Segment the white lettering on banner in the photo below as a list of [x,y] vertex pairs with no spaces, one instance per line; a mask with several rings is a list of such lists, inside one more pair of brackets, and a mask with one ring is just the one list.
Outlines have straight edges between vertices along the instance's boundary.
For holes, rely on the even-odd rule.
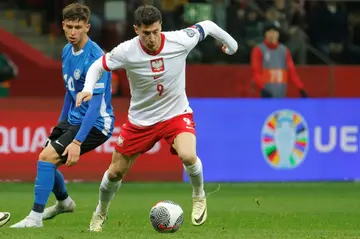
[[[0,154],[21,153],[36,153],[40,148],[41,150],[48,136],[51,132],[53,128],[48,131],[45,127],[40,127],[34,128],[28,127],[20,128],[16,127],[8,128],[4,126],[0,126]],[[115,127],[113,134],[104,144],[96,148],[94,152],[101,153],[112,153],[116,144],[118,136],[120,132],[120,127]],[[152,149],[145,153],[150,154],[155,154],[159,152],[161,148],[160,142],[157,142]]]
[[9,140],[7,128],[6,128],[2,126],[0,126],[0,137],[2,140],[1,139],[2,144],[0,146],[0,154],[8,154],[10,153],[9,144]]
[[[11,150],[17,153],[24,153],[28,151],[29,150],[30,136],[30,129],[29,127],[25,127],[23,130],[22,145],[23,146],[20,146],[17,144],[19,140],[18,141],[17,133],[18,131],[16,127],[14,127],[10,129],[10,142]],[[20,141],[21,143],[21,140]]]
[[358,127],[356,126],[346,126],[341,128],[340,146],[344,152],[350,152],[354,153],[358,152],[358,140],[357,136],[358,132]]
[[[112,136],[102,145],[101,145],[95,149],[95,152],[98,153],[112,153],[114,149],[118,139],[120,131],[120,127],[114,127],[114,130]],[[160,142],[157,142],[154,146],[153,148],[146,152],[146,154],[154,154],[159,152],[161,148],[161,146]]]
[[30,127],[21,128],[13,127],[9,129],[3,126],[0,126],[0,143],[1,141],[0,149],[0,153],[4,154],[15,153],[29,153],[29,152],[33,153],[42,148],[42,146],[47,138],[51,130],[47,131],[45,127],[41,127],[35,128],[32,135],[32,131]]
[[36,152],[38,149],[43,147],[44,143],[47,139],[48,138],[48,134],[45,127],[40,127],[38,128],[37,128],[32,139],[30,148],[30,152]]
[[[358,126],[346,126],[338,127],[334,126],[330,126],[329,131],[329,139],[327,143],[323,145],[322,138],[322,127],[316,126],[314,132],[314,141],[315,147],[319,152],[323,153],[327,153],[332,152],[335,148],[339,141],[340,144],[340,148],[343,152],[350,153],[358,153]],[[337,138],[339,134],[339,139]]]

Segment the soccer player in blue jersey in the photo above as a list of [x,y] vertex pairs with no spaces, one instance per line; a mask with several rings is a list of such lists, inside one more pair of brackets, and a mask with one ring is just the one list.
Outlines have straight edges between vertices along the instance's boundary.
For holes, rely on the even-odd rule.
[[[87,6],[77,3],[66,6],[63,10],[63,28],[66,37],[69,42],[63,49],[62,56],[62,67],[63,77],[66,89],[64,103],[57,126],[55,126],[39,156],[37,167],[37,175],[35,183],[35,198],[32,210],[26,218],[10,227],[14,228],[37,227],[43,227],[43,220],[52,218],[61,213],[72,212],[75,208],[75,203],[69,196],[66,189],[63,174],[56,168],[62,164],[69,166],[75,165],[81,155],[94,149],[105,142],[112,135],[114,119],[113,109],[111,103],[111,73],[103,73],[100,78],[95,87],[94,96],[91,101],[77,108],[75,104],[77,93],[83,89],[86,74],[88,69],[94,61],[103,55],[103,52],[99,46],[88,37],[87,33],[90,28],[89,20],[90,16],[90,10]],[[55,194],[57,201],[55,205],[45,209],[46,204],[51,191]]]

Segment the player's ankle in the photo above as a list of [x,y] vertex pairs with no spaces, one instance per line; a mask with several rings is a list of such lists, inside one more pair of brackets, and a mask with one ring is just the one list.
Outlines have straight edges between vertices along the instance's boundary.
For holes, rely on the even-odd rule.
[[102,216],[106,216],[108,212],[108,206],[103,205],[99,205],[96,207],[96,211],[95,211],[96,213],[101,215]]
[[69,207],[73,201],[70,197],[69,195],[67,198],[63,200],[59,200],[57,201],[59,206],[64,207]]
[[42,221],[43,217],[43,213],[36,212],[32,210],[32,211],[29,213],[28,218],[30,218],[36,221]]
[[205,197],[205,192],[203,188],[194,188],[193,190],[192,197],[195,198],[201,198]]

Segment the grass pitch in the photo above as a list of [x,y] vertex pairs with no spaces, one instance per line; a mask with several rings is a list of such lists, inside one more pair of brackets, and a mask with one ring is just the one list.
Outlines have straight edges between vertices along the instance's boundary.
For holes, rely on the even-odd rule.
[[[208,198],[208,220],[202,227],[193,227],[190,220],[191,208],[191,190],[189,185],[181,183],[153,184],[124,183],[112,203],[109,218],[102,233],[89,233],[87,229],[92,213],[97,203],[98,195],[98,184],[77,183],[68,185],[69,194],[77,203],[76,213],[61,215],[52,220],[45,221],[45,227],[40,229],[12,229],[8,227],[26,216],[31,208],[33,200],[33,185],[20,183],[1,183],[0,188],[0,211],[9,211],[13,214],[11,221],[0,229],[0,239],[16,238],[35,239],[68,239],[97,238],[101,239],[120,238],[138,239],[143,238],[201,238],[214,239],[227,238],[245,239],[259,238],[263,239],[327,238],[360,238],[360,184],[354,183],[300,183],[290,184],[286,183],[270,184],[221,184],[221,190]],[[167,199],[178,203],[184,208],[185,220],[183,227],[177,232],[173,234],[158,234],[151,226],[149,220],[149,210],[158,201]],[[217,184],[206,184],[206,190],[211,191],[217,189]],[[47,205],[55,203],[53,195]]]

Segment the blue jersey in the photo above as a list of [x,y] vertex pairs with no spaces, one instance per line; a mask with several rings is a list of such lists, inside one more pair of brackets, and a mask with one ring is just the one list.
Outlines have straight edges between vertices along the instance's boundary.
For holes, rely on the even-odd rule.
[[[71,125],[81,125],[80,129],[75,139],[83,142],[93,126],[100,130],[105,135],[109,137],[111,136],[114,126],[114,117],[113,108],[111,104],[111,73],[107,72],[103,73],[100,80],[96,84],[94,88],[92,101],[82,103],[80,107],[75,107],[76,97],[77,93],[81,92],[83,88],[87,72],[92,63],[103,55],[102,49],[94,42],[89,38],[83,49],[77,52],[74,52],[72,45],[68,43],[63,49],[62,56],[62,70],[66,91],[62,115],[59,120],[63,120],[66,118]],[[97,104],[97,109],[91,106]]]

